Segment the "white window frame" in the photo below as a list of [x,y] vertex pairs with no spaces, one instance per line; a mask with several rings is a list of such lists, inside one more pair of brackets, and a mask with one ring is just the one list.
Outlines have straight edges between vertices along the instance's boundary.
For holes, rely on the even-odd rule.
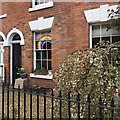
[[[37,31],[33,32],[34,45],[34,71],[36,68],[36,35],[35,35]],[[46,32],[50,30],[45,30]],[[52,51],[52,47],[50,50]],[[43,32],[41,31],[40,31],[38,32]],[[47,61],[49,60],[47,59],[46,59]],[[49,69],[47,69],[48,70],[49,72]],[[47,50],[49,50],[48,48]],[[52,55],[51,58],[52,59]],[[42,57],[41,60],[42,61]],[[50,61],[52,62],[52,60]],[[42,64],[42,62],[40,63]],[[47,67],[48,68],[48,64]],[[41,51],[41,50],[40,49],[40,51]],[[51,67],[52,67],[52,66],[51,65]],[[50,70],[50,71],[51,71],[52,70]]]
[[[48,8],[53,6],[53,2],[54,1],[50,0],[47,2],[41,3],[37,5],[35,5],[35,0],[32,0],[32,8],[29,8],[29,12],[30,12],[42,9]],[[41,0],[37,0],[39,1]],[[42,0],[44,1],[46,0]]]
[[[30,77],[32,78],[36,78],[45,79],[52,80],[53,79],[52,70],[48,70],[48,75],[35,75],[34,73],[30,73]],[[35,33],[39,31],[34,31],[33,34],[33,38],[34,42],[33,40],[34,44],[34,47],[33,45],[34,49],[34,56],[33,60],[34,58],[33,63],[34,61],[33,65],[34,71],[36,68],[36,53],[35,48],[36,50],[36,43],[35,45],[36,40]],[[47,31],[47,30],[46,29],[46,31]],[[52,51],[52,48],[51,49]],[[52,56],[51,57],[52,59]],[[52,61],[51,60],[51,62],[52,62]],[[52,67],[52,66],[51,65],[51,67]]]
[[[101,27],[104,23],[105,24],[109,22],[104,22],[100,23],[90,24],[90,48],[92,48],[92,39],[93,39],[92,35],[93,35],[92,27],[96,25],[100,25],[100,42],[101,40],[101,36],[102,38],[101,33]],[[110,36],[109,34],[110,39],[110,43],[112,43],[112,36],[119,36],[117,35],[112,35],[111,30],[110,31]],[[107,36],[106,35],[106,37],[107,37]]]

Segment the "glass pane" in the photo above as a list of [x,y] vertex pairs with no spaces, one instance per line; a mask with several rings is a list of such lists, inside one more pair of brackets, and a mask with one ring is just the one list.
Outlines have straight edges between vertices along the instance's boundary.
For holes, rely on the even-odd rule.
[[42,63],[42,67],[43,69],[47,69],[47,61],[44,61],[43,59]]
[[40,0],[39,4],[45,3],[45,0]]
[[37,40],[41,37],[41,33],[40,32],[36,32],[35,35],[35,40]]
[[100,36],[100,25],[95,25],[97,26],[92,26],[92,36],[94,37],[98,36],[96,37]]
[[39,5],[40,4],[40,0],[35,0],[35,5]]
[[3,42],[4,41],[2,36],[0,36],[0,42]]
[[42,46],[43,46],[43,49],[47,49],[47,41],[45,41]]
[[37,0],[35,0],[35,5],[37,5]]
[[48,61],[48,70],[52,70],[52,65],[51,61]]
[[41,61],[36,61],[36,68],[39,69],[41,68]]
[[120,30],[119,32],[116,28],[112,28],[111,30],[111,34],[114,35],[120,35]]
[[42,59],[47,59],[47,51],[46,50],[42,50]]
[[17,40],[21,40],[20,36],[21,35],[17,34],[15,35],[14,36],[12,40],[14,41]]
[[48,41],[47,44],[47,49],[51,49],[51,41]]
[[113,43],[116,42],[120,41],[120,36],[112,36],[112,41]]
[[36,59],[41,59],[41,51],[36,51]]
[[95,45],[96,47],[99,45],[100,39],[100,38],[93,38],[92,41],[92,46],[94,49]]
[[42,44],[43,48],[44,49],[51,49],[51,41],[46,41],[48,40],[44,41],[43,46]]
[[51,59],[51,50],[48,50],[48,59]]
[[51,0],[45,0],[46,3],[50,1]]
[[102,25],[101,31],[101,35],[102,37],[106,36],[110,36],[110,30],[107,30],[107,25]]
[[36,41],[36,49],[41,49],[41,47],[40,42]]
[[103,40],[106,44],[106,42],[110,43],[110,37],[102,37],[102,42]]

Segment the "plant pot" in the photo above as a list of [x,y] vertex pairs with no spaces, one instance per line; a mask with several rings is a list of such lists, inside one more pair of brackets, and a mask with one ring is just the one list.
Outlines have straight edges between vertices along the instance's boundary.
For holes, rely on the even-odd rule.
[[20,73],[20,78],[25,79],[27,76],[27,74],[25,73],[21,74]]

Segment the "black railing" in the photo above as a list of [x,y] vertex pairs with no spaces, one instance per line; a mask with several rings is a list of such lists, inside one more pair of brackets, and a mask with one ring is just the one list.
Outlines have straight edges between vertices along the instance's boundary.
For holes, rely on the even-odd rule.
[[[86,102],[82,102],[80,97],[80,93],[77,94],[76,96],[77,96],[76,100],[72,98],[71,93],[70,91],[68,94],[67,99],[63,98],[62,93],[61,91],[60,91],[58,96],[54,95],[53,91],[52,90],[41,92],[40,93],[38,88],[38,90],[31,89],[33,88],[27,89],[20,89],[20,87],[17,89],[13,87],[9,86],[5,87],[7,86],[2,85],[2,119],[11,119],[9,118],[16,119],[22,119],[26,120],[28,118],[32,120],[33,119],[38,119],[36,120],[42,119],[47,120],[45,119],[49,119],[51,120],[56,119],[56,112],[58,112],[58,114],[57,119],[58,119],[62,120],[63,118],[70,120],[72,119],[79,120],[84,118],[88,120],[90,120],[94,118],[96,118],[100,120],[103,120],[103,118],[108,118],[106,119],[114,120],[118,119],[119,120],[119,117],[115,114],[120,111],[116,108],[114,99],[111,99],[111,103],[109,103],[109,106],[104,105],[102,101],[102,97],[99,98],[98,104],[93,104],[91,98],[90,94],[88,95],[87,100]],[[83,116],[81,115],[82,111],[82,106],[84,106],[87,108],[84,114],[86,116]],[[76,115],[75,116],[73,115],[72,106],[74,104],[76,104],[75,110]],[[92,112],[94,106],[94,109],[97,109],[97,115],[92,116]],[[55,103],[57,102],[59,107],[55,106]],[[66,107],[67,109],[65,110],[63,105],[64,105],[68,106]],[[67,115],[66,118],[65,118],[64,113],[68,114]],[[109,113],[108,117],[107,115],[106,117],[106,113]],[[64,103],[65,101],[65,105]]]

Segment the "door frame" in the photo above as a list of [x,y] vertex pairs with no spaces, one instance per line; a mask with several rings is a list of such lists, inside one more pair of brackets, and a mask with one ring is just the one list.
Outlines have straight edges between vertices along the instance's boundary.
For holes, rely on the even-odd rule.
[[[20,45],[24,45],[26,43],[24,42],[24,37],[22,32],[19,29],[16,28],[14,28],[8,33],[6,42],[4,43],[4,46],[9,46],[10,47],[10,69],[9,70],[10,70],[10,84],[12,84],[14,82],[12,81],[13,76],[12,76],[12,55],[13,53],[12,53],[12,50],[13,50],[13,45],[14,43],[20,43]],[[21,39],[20,40],[12,41],[15,34],[19,34],[19,35]],[[21,51],[22,54],[22,51]],[[21,57],[22,57],[22,56]],[[21,59],[22,59],[22,58]]]
[[4,66],[4,43],[6,39],[6,38],[3,32],[0,31],[0,35],[3,39],[3,42],[0,42],[0,46],[2,47],[1,57],[1,61],[0,66],[2,66],[2,70],[3,76],[2,75],[3,78],[3,82],[5,78],[5,74],[4,71],[5,73]]

